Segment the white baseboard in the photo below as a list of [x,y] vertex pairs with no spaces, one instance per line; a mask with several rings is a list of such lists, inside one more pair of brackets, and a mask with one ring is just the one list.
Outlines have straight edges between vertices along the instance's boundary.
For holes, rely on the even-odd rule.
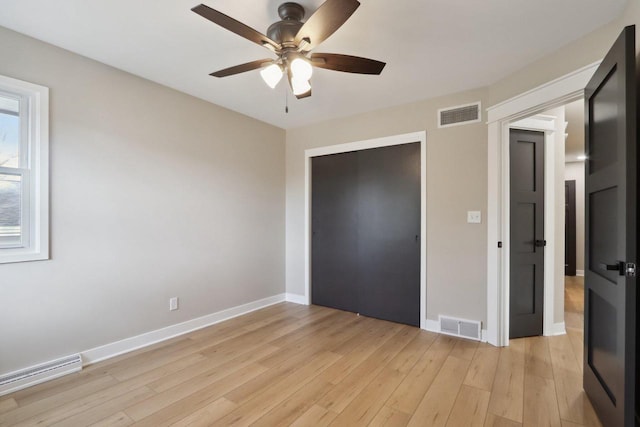
[[95,363],[129,352],[173,338],[229,319],[285,301],[285,294],[280,294],[255,301],[190,320],[146,333],[111,343],[81,352],[84,364],[89,365]]
[[285,293],[285,298],[287,302],[291,302],[297,304],[304,305],[308,305],[306,297],[302,295],[289,293]]
[[584,274],[584,270],[576,270],[576,276],[584,276],[585,272]]
[[440,328],[439,321],[437,320],[426,319],[426,323],[425,328],[426,330],[431,332],[440,333]]
[[566,322],[564,322],[553,323],[550,333],[551,336],[564,335],[566,334],[565,323]]

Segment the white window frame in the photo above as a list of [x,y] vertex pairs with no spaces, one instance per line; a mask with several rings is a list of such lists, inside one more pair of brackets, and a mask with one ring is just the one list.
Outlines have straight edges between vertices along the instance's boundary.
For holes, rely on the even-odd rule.
[[0,75],[0,93],[19,99],[20,105],[20,118],[21,134],[20,138],[21,162],[21,168],[12,168],[0,167],[0,173],[15,175],[20,175],[23,184],[22,227],[21,234],[22,240],[19,246],[0,247],[0,263],[6,263],[41,260],[49,259],[49,89],[45,87]]

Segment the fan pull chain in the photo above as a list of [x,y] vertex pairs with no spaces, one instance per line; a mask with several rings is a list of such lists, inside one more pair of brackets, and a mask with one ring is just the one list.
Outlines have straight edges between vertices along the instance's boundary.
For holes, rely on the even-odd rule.
[[285,112],[287,115],[289,111],[288,102],[288,91],[286,87],[285,88]]

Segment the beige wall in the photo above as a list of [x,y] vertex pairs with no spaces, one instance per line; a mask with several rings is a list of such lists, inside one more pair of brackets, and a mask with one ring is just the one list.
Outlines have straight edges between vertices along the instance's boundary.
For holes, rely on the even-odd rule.
[[585,220],[585,166],[584,162],[571,162],[565,164],[565,180],[576,180],[576,269],[584,271],[584,242]]
[[434,320],[441,314],[486,321],[486,227],[484,219],[482,224],[466,224],[467,210],[479,210],[486,215],[487,183],[486,165],[487,151],[487,126],[483,123],[441,129],[437,128],[437,109],[485,100],[486,90],[478,90],[383,110],[287,131],[286,163],[287,167],[287,292],[302,295],[304,291],[304,151],[309,148],[357,141],[418,131],[427,130],[427,317]]
[[[640,2],[636,0],[629,0],[628,4],[621,17],[593,32],[564,46],[562,46],[556,51],[538,60],[526,65],[520,70],[505,78],[489,86],[488,106],[498,103],[565,75],[602,59],[622,30],[625,25],[640,25]],[[640,28],[636,30],[636,48],[640,52]]]
[[[0,74],[48,86],[51,94],[51,260],[0,265],[0,373],[4,373],[280,293],[284,292],[285,131],[13,32],[0,27]],[[180,310],[168,312],[168,298],[180,296]]]

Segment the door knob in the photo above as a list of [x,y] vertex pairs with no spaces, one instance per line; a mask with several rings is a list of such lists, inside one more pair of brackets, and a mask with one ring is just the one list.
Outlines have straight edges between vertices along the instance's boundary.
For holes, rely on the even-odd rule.
[[546,240],[535,240],[535,242],[534,242],[536,247],[542,247],[546,246]]

